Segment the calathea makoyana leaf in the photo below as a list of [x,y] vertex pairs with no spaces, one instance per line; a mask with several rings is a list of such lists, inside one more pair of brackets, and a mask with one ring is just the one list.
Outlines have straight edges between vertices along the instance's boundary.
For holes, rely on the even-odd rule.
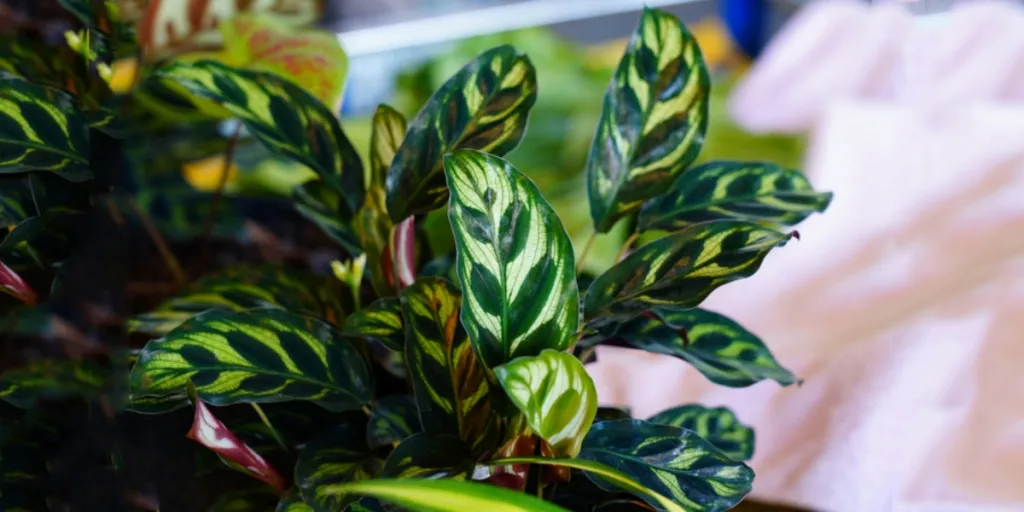
[[366,426],[361,423],[349,423],[327,430],[307,444],[300,455],[295,470],[295,480],[303,499],[316,512],[333,512],[343,510],[348,503],[354,501],[354,497],[330,492],[331,489],[339,484],[362,481],[375,477],[383,466],[382,452],[369,449],[366,445]]
[[[733,508],[751,489],[754,473],[748,466],[732,459],[692,431],[673,426],[653,424],[642,420],[616,420],[595,424],[585,439],[579,458],[611,466],[628,475],[649,489],[670,498],[689,511],[719,511]],[[615,482],[605,480],[599,476],[587,473],[600,486],[616,486]],[[653,506],[659,506],[658,501],[638,494]]]
[[352,223],[352,215],[340,192],[332,188],[320,179],[313,179],[295,187],[293,194],[293,198],[296,210],[307,219],[317,225],[320,229],[343,247],[350,254],[357,254],[362,252],[361,246]]
[[386,296],[394,294],[395,284],[392,260],[387,253],[389,249],[388,241],[394,225],[387,212],[385,183],[388,170],[407,130],[407,121],[399,112],[384,104],[377,107],[373,117],[373,129],[370,142],[370,176],[366,199],[357,219],[357,231],[363,250],[366,254],[373,284],[379,295]]
[[371,374],[359,350],[325,322],[276,309],[254,309],[240,312],[213,310],[197,315],[160,338],[149,342],[142,351],[130,377],[132,396],[178,394],[193,382],[200,398],[213,405],[253,402],[277,402],[293,400],[310,400],[332,410],[356,409],[370,402],[373,392]]
[[251,134],[265,144],[270,151],[285,157],[292,158],[314,170],[326,184],[343,195],[349,214],[353,214],[362,205],[364,194],[364,180],[361,161],[334,114],[317,99],[289,80],[270,73],[235,69],[214,61],[202,61],[173,63],[156,71],[154,77],[178,84],[193,94],[218,102],[232,114],[239,117]]
[[367,443],[370,448],[374,449],[391,445],[397,443],[422,430],[415,397],[408,395],[392,395],[378,399],[374,404],[367,427]]
[[33,407],[37,400],[49,398],[86,397],[97,396],[102,392],[107,382],[107,376],[102,366],[86,360],[60,359],[40,359],[27,365],[11,368],[0,373],[0,400],[21,408]]
[[655,306],[678,309],[691,308],[698,305],[718,287],[754,274],[769,251],[788,242],[792,235],[779,232],[750,223],[730,220],[699,224],[656,240],[641,247],[600,276],[589,286],[584,301],[586,317],[589,325],[596,327],[613,320],[628,320]]
[[631,419],[632,417],[631,411],[627,408],[611,407],[598,407],[595,417],[595,422],[622,419]]
[[280,474],[254,450],[242,441],[215,416],[209,408],[201,401],[196,400],[195,411],[192,428],[188,432],[187,437],[213,451],[230,467],[253,477],[282,492],[287,488],[287,484]]
[[455,478],[462,479],[473,470],[475,460],[464,442],[455,436],[439,434],[417,433],[403,440],[388,457],[380,474],[381,478]]
[[412,510],[435,512],[460,512],[476,510],[485,511],[518,512],[567,512],[566,510],[536,497],[488,484],[454,480],[400,479],[379,479],[329,486],[324,492],[341,496],[348,495],[362,495],[373,496]]
[[779,364],[762,341],[733,320],[714,312],[696,308],[689,310],[676,311],[657,309],[653,310],[653,314],[641,316],[625,323],[618,328],[615,335],[636,348],[650,352],[665,354],[686,360],[714,383],[731,387],[745,387],[766,379],[774,380],[785,387],[797,381],[794,375]]
[[525,131],[528,113],[536,99],[537,87],[535,71],[528,57],[508,44],[485,51],[470,62],[438,89],[412,121],[402,143],[394,157],[387,178],[387,209],[393,221],[398,222],[411,215],[425,214],[443,206],[448,195],[443,168],[443,156],[458,149],[474,149],[501,156],[515,148]]
[[700,222],[723,219],[734,219],[790,226],[799,223],[813,213],[825,211],[833,194],[816,192],[802,173],[765,162],[712,161],[693,168],[679,176],[669,191],[645,203],[638,216],[638,229],[643,230],[678,230]]
[[533,356],[548,348],[566,350],[576,339],[579,321],[578,294],[574,268],[574,253],[569,237],[555,213],[530,180],[504,160],[478,151],[462,150],[445,157],[445,168],[451,193],[449,215],[457,249],[457,273],[466,297],[461,319],[476,349],[488,367],[498,366],[521,356]]
[[747,461],[753,456],[755,438],[754,431],[749,427],[739,422],[732,411],[724,407],[709,408],[696,404],[689,404],[667,409],[647,419],[649,423],[675,426],[695,432],[734,460]]
[[14,76],[0,74],[0,174],[38,170],[54,172],[72,181],[82,181],[90,178],[88,130],[86,121],[79,112],[70,96],[60,91],[35,84]]
[[645,7],[639,26],[634,34],[606,92],[601,116],[587,165],[587,178],[591,215],[597,232],[607,232],[622,217],[639,209],[644,201],[664,192],[673,178],[683,172],[699,154],[707,127],[710,78],[696,41],[677,18],[662,11]]
[[349,316],[345,323],[344,334],[348,336],[363,337],[376,340],[391,350],[402,351],[404,346],[405,336],[405,331],[402,314],[402,305],[399,298],[391,297],[386,297],[377,300],[365,308]]
[[597,392],[593,382],[581,363],[569,353],[549,349],[536,356],[521,357],[495,369],[495,375],[511,400],[523,413],[531,430],[550,444],[556,457],[573,457],[579,452],[581,444],[594,419],[597,409]]
[[491,404],[490,389],[485,368],[480,362],[459,320],[461,294],[452,284],[441,278],[423,278],[404,290],[401,298],[406,329],[405,362],[419,409],[423,430],[428,433],[453,435],[466,442],[474,453],[491,448],[497,434],[497,420]]

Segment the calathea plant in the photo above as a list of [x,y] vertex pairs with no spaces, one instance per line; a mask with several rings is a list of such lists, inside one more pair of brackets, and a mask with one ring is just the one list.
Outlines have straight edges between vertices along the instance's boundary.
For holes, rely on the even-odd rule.
[[[752,487],[753,432],[726,409],[686,404],[640,420],[619,409],[599,407],[596,388],[584,367],[602,342],[684,358],[715,383],[741,388],[769,378],[785,386],[797,381],[752,333],[719,314],[698,307],[716,287],[752,275],[770,251],[795,236],[779,230],[826,208],[831,195],[815,192],[800,174],[766,163],[712,162],[692,168],[706,129],[710,79],[695,41],[675,17],[647,8],[607,91],[586,171],[594,230],[603,233],[624,221],[633,232],[620,260],[598,276],[576,274],[587,249],[575,250],[560,220],[529,178],[503,159],[523,137],[540,85],[529,58],[508,45],[482,52],[442,85],[411,121],[383,104],[376,112],[367,173],[331,108],[306,88],[278,74],[212,60],[175,61],[153,68],[144,80],[225,112],[271,152],[308,166],[317,176],[295,189],[293,205],[351,256],[332,263],[333,276],[315,275],[275,264],[234,266],[204,276],[157,306],[130,319],[126,328],[148,340],[126,357],[128,390],[105,407],[120,407],[125,415],[169,415],[182,407],[194,410],[190,437],[221,459],[198,461],[199,475],[222,462],[259,484],[225,493],[213,510],[267,510],[256,504],[272,501],[279,511],[461,510],[727,510],[740,502]],[[0,374],[0,399],[31,409],[41,391],[36,372]],[[15,280],[0,276],[24,297]]]

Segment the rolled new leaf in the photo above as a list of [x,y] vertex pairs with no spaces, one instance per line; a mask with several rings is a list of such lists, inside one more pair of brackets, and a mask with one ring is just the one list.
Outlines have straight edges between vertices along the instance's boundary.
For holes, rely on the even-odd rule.
[[457,250],[456,269],[465,296],[461,319],[477,351],[488,367],[495,367],[521,356],[534,356],[546,349],[566,350],[576,340],[579,320],[578,294],[574,268],[574,254],[569,236],[551,207],[544,199],[531,181],[507,162],[497,157],[476,151],[459,151],[445,158],[445,168],[451,193],[449,213]]
[[0,260],[0,292],[8,294],[12,296],[26,304],[34,305],[38,297],[35,291],[13,270]]
[[239,439],[221,421],[217,419],[206,405],[201,401],[196,401],[193,425],[186,436],[216,453],[228,466],[250,475],[266,483],[275,489],[282,492],[287,488],[286,482],[274,468],[269,464],[254,450]]
[[452,480],[388,479],[377,479],[325,487],[324,492],[342,495],[362,495],[373,496],[413,510],[428,512],[499,511],[506,512],[567,512],[566,510],[536,497],[487,484]]
[[651,423],[674,426],[692,431],[712,444],[734,460],[746,461],[753,457],[755,437],[753,429],[739,422],[732,411],[724,407],[709,408],[696,404],[688,404],[664,410],[647,419]]
[[495,369],[495,375],[511,400],[525,416],[530,429],[551,445],[555,456],[573,457],[579,452],[581,444],[594,419],[597,409],[597,392],[593,382],[581,363],[572,354],[548,349],[537,356],[519,358]]
[[363,481],[375,477],[383,466],[383,452],[370,449],[366,444],[366,426],[361,423],[351,423],[337,426],[324,432],[305,445],[296,464],[295,473],[296,484],[304,501],[316,512],[332,512],[343,510],[355,497],[329,492],[330,487],[343,483]]
[[329,325],[318,320],[275,309],[254,309],[241,312],[209,311],[197,315],[163,337],[149,342],[142,351],[130,375],[131,396],[169,395],[180,394],[190,382],[194,384],[199,397],[212,405],[308,400],[334,411],[357,409],[370,402],[373,392],[371,373],[360,351]]
[[83,181],[90,178],[88,124],[75,105],[73,99],[64,92],[35,84],[12,75],[0,74],[0,174],[30,171],[47,171],[56,173],[71,181]]
[[405,329],[402,314],[402,305],[400,299],[393,297],[385,297],[375,301],[365,308],[353,314],[346,320],[343,333],[348,336],[363,337],[376,340],[391,350],[402,351],[405,343]]
[[370,448],[374,449],[391,445],[397,443],[422,430],[415,398],[410,395],[392,395],[378,399],[374,404],[367,426],[367,443]]
[[802,173],[765,162],[712,161],[690,169],[677,178],[669,191],[645,203],[638,216],[638,227],[641,231],[652,230],[678,230],[703,222],[722,219],[731,219],[790,226],[799,223],[815,212],[823,212],[831,202],[832,193],[816,192]]
[[537,85],[535,71],[528,57],[508,44],[484,52],[467,64],[435,92],[412,121],[391,165],[386,181],[387,195],[387,209],[393,221],[399,222],[411,215],[425,214],[444,206],[448,196],[442,160],[445,155],[460,149],[474,149],[501,156],[515,148],[525,132],[528,112],[536,100]]
[[607,91],[596,135],[591,148],[586,170],[591,214],[596,231],[607,232],[621,218],[639,209],[643,202],[664,192],[675,177],[684,171],[698,156],[707,127],[710,78],[696,41],[677,18],[656,9],[645,8],[640,22],[615,73]]
[[729,220],[700,224],[664,237],[641,247],[600,276],[588,287],[584,303],[588,326],[596,328],[615,320],[622,321],[630,319],[656,306],[673,309],[695,308],[713,291],[722,285],[753,275],[771,249],[784,245],[793,236],[750,223]]

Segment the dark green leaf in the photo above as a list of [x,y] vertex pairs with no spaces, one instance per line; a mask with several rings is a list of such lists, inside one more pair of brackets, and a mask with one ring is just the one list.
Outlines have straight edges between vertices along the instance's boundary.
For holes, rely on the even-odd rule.
[[537,85],[534,69],[529,59],[511,46],[505,45],[483,52],[453,76],[434,94],[412,122],[393,160],[386,180],[388,213],[396,223],[412,215],[424,214],[443,206],[448,196],[442,161],[444,156],[459,149],[474,149],[500,156],[509,152],[517,145],[525,130],[528,112],[536,100]]
[[386,297],[377,300],[365,308],[351,315],[345,322],[344,334],[348,336],[364,337],[378,341],[390,349],[397,351],[403,351],[405,332],[402,315],[402,307],[400,299],[392,297]]
[[628,408],[608,407],[598,407],[594,422],[624,419],[631,419],[632,417],[630,410]]
[[667,409],[651,417],[647,421],[651,423],[675,426],[693,431],[735,460],[742,461],[747,461],[753,456],[755,439],[754,432],[751,428],[739,422],[732,411],[724,407],[709,408],[696,404],[689,404]]
[[471,472],[474,466],[474,458],[470,453],[465,443],[453,436],[423,433],[417,433],[405,439],[395,448],[387,459],[380,475],[383,478],[458,478],[465,473]]
[[275,512],[313,512],[313,508],[308,505],[302,500],[300,496],[294,495],[295,491],[293,491],[281,499],[276,507]]
[[43,359],[22,367],[17,367],[0,373],[0,399],[18,407],[29,408],[41,398],[60,398],[72,396],[97,396],[103,389],[106,382],[105,371],[96,364],[85,361]]
[[367,429],[367,443],[370,448],[374,449],[391,445],[397,443],[422,430],[415,398],[410,395],[393,395],[378,399],[375,403],[371,413]]
[[352,214],[347,211],[348,207],[340,193],[331,188],[323,180],[313,179],[294,188],[293,197],[297,211],[306,218],[317,225],[325,233],[338,243],[350,254],[357,254],[362,252],[361,246],[352,224]]
[[303,500],[312,507],[315,512],[336,512],[343,509],[345,505],[353,501],[352,497],[329,492],[330,488],[339,484],[362,481],[375,477],[384,465],[379,452],[371,450],[366,446],[366,425],[356,423],[343,425],[330,429],[306,445],[299,458],[295,471],[296,484],[299,488]]
[[34,84],[20,78],[0,74],[0,174],[38,170],[55,172],[72,181],[83,181],[90,178],[88,130],[85,119],[78,111],[71,98],[63,92]]
[[370,495],[420,512],[447,512],[484,511],[521,512],[567,512],[566,510],[533,496],[482,483],[450,480],[396,479],[365,480],[348,484],[329,486],[324,492],[339,495]]
[[[211,507],[207,509],[207,512],[253,512],[259,510],[267,510],[275,504],[278,500],[278,495],[273,489],[264,486],[250,489],[245,489],[227,492],[215,503]],[[291,512],[298,512],[296,509]]]

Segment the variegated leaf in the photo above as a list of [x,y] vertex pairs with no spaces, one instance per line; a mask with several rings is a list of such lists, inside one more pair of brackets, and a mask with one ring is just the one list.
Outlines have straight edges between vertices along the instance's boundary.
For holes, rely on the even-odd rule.
[[464,479],[473,469],[475,460],[464,442],[455,436],[440,434],[418,433],[405,439],[394,449],[385,462],[380,477],[385,478],[447,478]]
[[464,150],[445,157],[445,167],[451,192],[449,214],[457,249],[456,267],[461,287],[466,293],[461,319],[476,349],[488,367],[498,366],[521,356],[539,355],[546,348],[565,350],[576,340],[579,323],[579,301],[574,269],[574,254],[569,237],[553,210],[530,180],[504,160],[481,152]]
[[655,309],[652,315],[645,315],[629,321],[619,327],[615,335],[636,348],[650,352],[670,355],[687,361],[714,383],[731,387],[746,387],[766,379],[774,380],[784,387],[798,381],[794,375],[779,364],[762,341],[733,320],[714,312],[696,308],[690,310],[676,311]]
[[712,161],[693,168],[678,177],[670,190],[644,204],[638,216],[638,230],[678,230],[700,222],[723,219],[732,219],[791,226],[803,221],[812,213],[825,211],[833,194],[816,192],[802,173],[765,162]]
[[613,320],[628,320],[655,306],[677,309],[696,307],[713,291],[720,286],[753,275],[771,249],[784,245],[793,236],[750,223],[729,220],[699,224],[644,245],[600,276],[588,287],[584,302],[586,317],[591,327],[598,327]]
[[377,475],[383,466],[382,452],[369,449],[366,445],[366,426],[360,423],[351,423],[338,426],[326,431],[308,443],[303,449],[295,468],[295,480],[304,501],[316,512],[336,512],[344,509],[355,498],[327,492],[332,487],[339,484],[362,481],[373,478]]
[[521,493],[482,483],[450,480],[404,479],[378,479],[328,487],[324,492],[341,496],[357,496],[362,495],[373,496],[401,506],[407,509],[428,512],[457,512],[474,511],[517,512],[567,512],[566,510],[536,497]]
[[400,299],[393,297],[386,297],[377,300],[365,308],[351,315],[345,322],[344,334],[348,336],[363,337],[376,340],[391,350],[402,351],[404,346],[405,334],[402,313],[402,305]]
[[675,426],[694,432],[733,459],[740,461],[746,461],[753,457],[754,451],[755,435],[753,429],[739,422],[734,413],[725,407],[708,408],[697,404],[689,404],[668,409],[658,413],[646,420],[651,423]]
[[406,329],[405,361],[418,406],[423,429],[428,433],[453,435],[465,441],[475,453],[491,448],[497,433],[497,423],[490,399],[490,386],[486,377],[486,369],[478,360],[471,344],[459,322],[460,292],[448,282],[439,278],[423,278],[404,290],[401,298]]
[[242,121],[250,132],[272,152],[296,160],[314,170],[326,184],[343,195],[350,214],[356,212],[364,200],[364,178],[360,158],[332,112],[313,96],[294,83],[271,73],[236,69],[214,61],[201,60],[196,62],[183,62],[173,63],[154,72],[156,78],[178,84],[191,93],[217,102]]
[[372,449],[388,446],[397,443],[422,430],[415,397],[408,395],[393,395],[380,398],[374,404],[367,427],[367,444]]
[[[670,498],[687,511],[720,511],[732,508],[751,490],[754,473],[748,466],[732,459],[692,431],[673,426],[653,424],[642,420],[616,420],[595,424],[586,438],[579,458],[597,462],[616,468],[652,491]],[[607,489],[618,484],[591,473],[587,474],[594,482]],[[662,506],[658,501],[647,495],[635,493],[653,506]]]
[[332,410],[357,409],[371,400],[373,391],[370,371],[359,350],[327,324],[321,321],[276,309],[254,309],[240,312],[208,311],[195,316],[161,338],[149,342],[142,351],[130,377],[132,396],[169,395],[181,393],[190,382],[194,384],[199,397],[212,405],[252,402],[277,402],[293,400],[310,400]]
[[72,181],[82,181],[90,178],[88,128],[85,118],[80,114],[71,97],[60,91],[31,83],[20,78],[0,73],[0,174],[38,170],[54,172]]
[[394,295],[395,289],[395,281],[392,260],[389,254],[389,238],[394,227],[393,223],[387,212],[385,183],[388,170],[407,129],[407,121],[400,113],[384,104],[377,106],[373,119],[373,130],[370,141],[370,178],[365,202],[357,217],[357,231],[363,250],[367,254],[368,266],[371,270],[371,278],[377,293],[382,296]]
[[281,498],[274,512],[313,512],[313,508],[308,505],[298,496],[293,495],[294,491]]
[[293,191],[293,199],[296,210],[307,219],[317,225],[325,233],[345,249],[349,254],[357,254],[363,252],[352,222],[352,216],[342,194],[328,186],[323,180],[314,179],[295,187]]
[[536,99],[537,85],[534,67],[527,57],[508,44],[485,51],[470,62],[439,88],[413,120],[393,160],[386,180],[388,213],[396,223],[412,215],[425,214],[443,206],[448,196],[442,161],[445,155],[460,149],[474,149],[501,156],[515,148],[524,133],[528,114]]
[[86,397],[97,396],[103,391],[107,381],[103,367],[88,361],[42,359],[24,366],[8,369],[0,373],[0,400],[21,408],[30,408],[40,399],[51,398]]
[[591,215],[596,231],[607,232],[621,218],[639,209],[643,202],[664,192],[673,178],[683,172],[698,156],[707,127],[710,78],[696,41],[677,18],[658,9],[645,8],[639,25],[630,42],[605,95],[603,109],[587,165],[587,178]]
[[495,375],[511,400],[525,416],[527,423],[536,434],[552,445],[555,457],[573,457],[577,455],[584,437],[592,424],[597,410],[597,392],[593,382],[581,363],[572,354],[548,349],[537,356],[519,358],[495,369]]

